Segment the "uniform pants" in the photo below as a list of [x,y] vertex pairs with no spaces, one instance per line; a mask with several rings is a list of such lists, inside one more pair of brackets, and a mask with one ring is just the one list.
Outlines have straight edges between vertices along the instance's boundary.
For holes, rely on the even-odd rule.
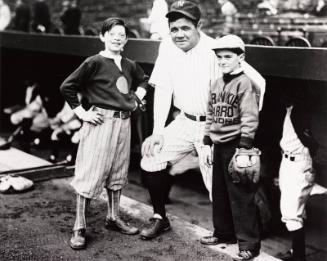
[[164,138],[164,143],[161,151],[153,156],[144,156],[141,161],[141,165],[142,169],[148,172],[155,172],[160,171],[166,169],[168,164],[173,164],[178,161],[184,157],[188,154],[196,150],[199,155],[201,153],[201,149],[203,145],[202,141],[204,133],[205,122],[199,122],[191,120],[185,117],[184,113],[180,113],[175,120],[170,123],[164,130],[163,134]]
[[281,207],[282,221],[287,224],[285,225],[289,231],[294,231],[303,227],[303,218],[305,210],[305,205],[310,196],[311,191],[314,185],[314,180],[315,176],[312,167],[312,161],[309,152],[306,148],[303,153],[292,156],[284,154],[281,164],[279,174],[279,184],[281,192],[280,209]]
[[212,192],[213,214],[214,236],[224,240],[237,239],[240,250],[253,250],[255,251],[260,249],[260,238],[258,212],[255,202],[256,187],[237,183],[233,183],[231,177],[228,172],[228,166],[238,144],[239,140],[237,139],[226,143],[214,145],[213,166],[213,177]]
[[93,109],[98,111],[104,115],[104,123],[96,126],[87,122],[83,122],[83,126],[80,130],[80,142],[76,158],[75,175],[71,183],[71,185],[77,193],[87,198],[96,198],[102,191],[104,187],[113,190],[121,190],[127,182],[127,178],[130,156],[130,147],[131,133],[130,118],[126,119],[117,118],[113,117],[113,111],[94,107]]

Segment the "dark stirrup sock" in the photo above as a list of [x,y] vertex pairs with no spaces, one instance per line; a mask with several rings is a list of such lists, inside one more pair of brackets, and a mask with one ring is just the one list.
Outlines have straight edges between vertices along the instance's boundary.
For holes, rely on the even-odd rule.
[[119,215],[119,209],[121,193],[121,190],[113,191],[115,190],[106,189],[108,197],[107,205],[108,207],[107,219],[111,220],[115,220]]
[[86,227],[86,218],[85,215],[87,206],[88,208],[89,202],[90,200],[86,198],[79,194],[77,194],[76,207],[76,218],[73,230],[76,231],[76,230],[85,229]]
[[296,259],[303,260],[305,259],[305,239],[304,228],[300,228],[300,229],[293,231],[292,232],[291,230],[293,255]]
[[165,203],[166,197],[168,178],[166,171],[162,170],[164,171],[152,172],[147,172],[146,175],[146,181],[153,207],[154,213],[159,214],[162,218],[166,217]]

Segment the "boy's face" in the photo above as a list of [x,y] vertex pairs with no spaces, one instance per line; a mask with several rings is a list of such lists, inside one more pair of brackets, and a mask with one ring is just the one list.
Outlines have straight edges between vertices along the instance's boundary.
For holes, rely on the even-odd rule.
[[199,42],[200,36],[198,29],[189,19],[183,18],[181,18],[173,22],[170,22],[169,26],[170,30],[170,34],[173,41],[177,47],[186,52],[194,47]]
[[114,25],[109,31],[105,32],[105,34],[104,35],[100,34],[100,38],[102,42],[104,42],[106,50],[116,54],[120,53],[123,49],[123,48],[127,41],[127,37],[125,27],[121,25]]
[[239,68],[240,68],[240,64],[241,62],[244,58],[244,54],[237,55],[237,54],[231,51],[227,50],[215,50],[216,55],[218,59],[218,66],[220,67],[221,71],[223,74],[227,74],[231,73]]

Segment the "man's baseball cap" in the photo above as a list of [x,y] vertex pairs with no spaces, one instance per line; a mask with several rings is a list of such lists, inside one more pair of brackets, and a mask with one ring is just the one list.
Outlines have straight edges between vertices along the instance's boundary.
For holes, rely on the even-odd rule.
[[170,10],[166,15],[167,18],[170,18],[172,15],[177,14],[181,14],[186,17],[190,19],[195,21],[199,21],[201,17],[201,12],[197,4],[194,3],[190,1],[178,0],[171,5]]
[[241,38],[235,35],[227,35],[215,40],[214,41],[214,42],[211,49],[215,50],[224,49],[238,49],[243,52],[245,52],[245,44]]

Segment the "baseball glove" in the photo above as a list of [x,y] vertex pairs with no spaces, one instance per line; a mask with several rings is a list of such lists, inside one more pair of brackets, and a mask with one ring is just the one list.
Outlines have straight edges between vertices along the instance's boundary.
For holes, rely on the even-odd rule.
[[245,184],[250,182],[251,183],[258,183],[260,176],[260,158],[261,152],[258,148],[247,149],[241,148],[237,148],[235,153],[232,158],[229,164],[228,170],[231,176],[234,183],[241,183]]

